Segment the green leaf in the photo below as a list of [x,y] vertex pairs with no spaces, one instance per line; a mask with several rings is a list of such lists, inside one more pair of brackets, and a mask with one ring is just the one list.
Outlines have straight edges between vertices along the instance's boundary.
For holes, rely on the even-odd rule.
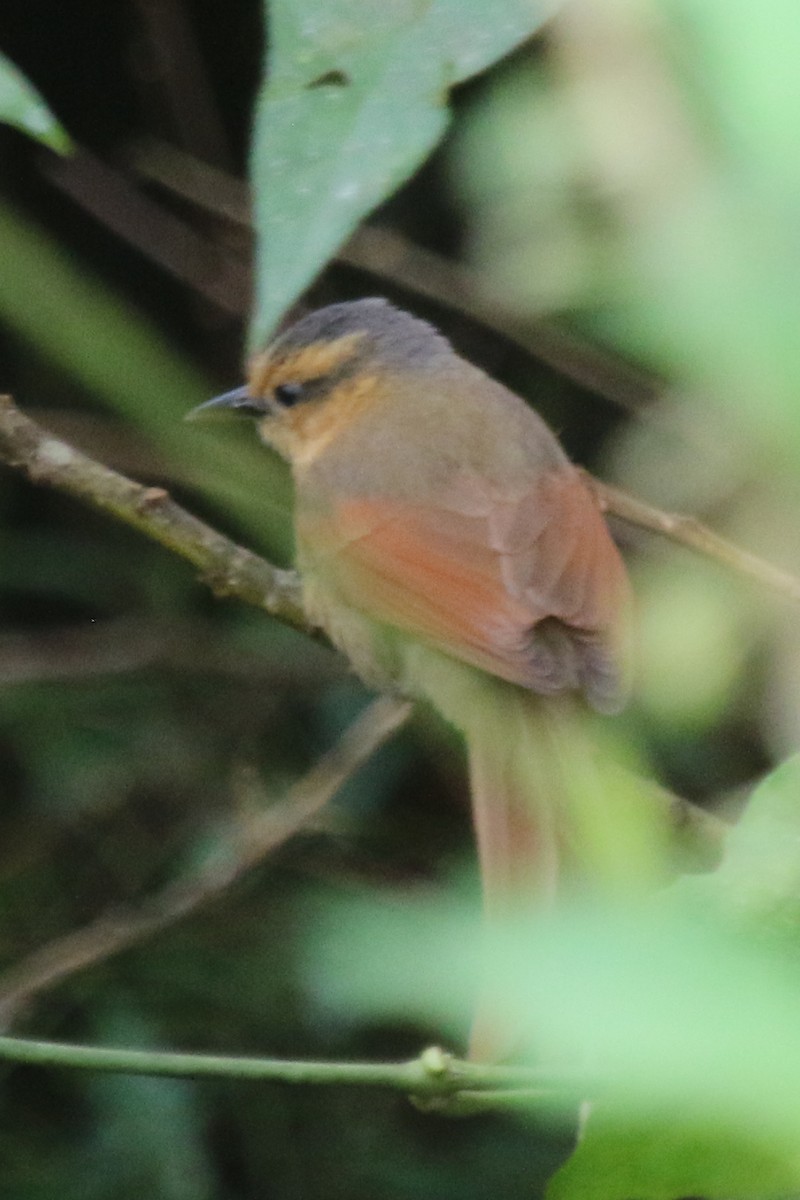
[[[800,1177],[800,1158],[788,1152],[793,1140],[778,1133],[778,1123],[765,1120],[769,1105],[762,1099],[735,1136],[710,1106],[691,1122],[684,1119],[683,1108],[663,1119],[635,1122],[615,1104],[598,1104],[575,1153],[553,1179],[547,1200],[622,1200],[633,1195],[644,1200],[669,1200],[682,1195],[776,1197],[796,1191]],[[713,876],[679,881],[671,888],[667,903],[685,918],[716,909],[726,921],[743,919],[757,940],[778,934],[796,939],[800,909],[800,756],[793,756],[765,778],[753,794],[743,816],[727,839],[725,859]],[[788,983],[796,990],[797,981],[784,977],[778,959],[764,965],[763,986],[752,989],[752,1004],[746,1004],[744,955],[730,959],[728,979],[723,959],[713,977],[720,993],[715,1002],[709,995],[708,1016],[719,1031],[729,1019],[735,1036],[736,1014],[724,1011],[732,999],[744,1009],[739,1032],[740,1055],[745,1060],[757,1053],[747,1035],[756,1026],[768,1031],[766,1061],[770,1053],[797,1054],[796,1038],[788,1036],[791,1019],[781,1028],[779,996]],[[736,1066],[731,1077],[741,1074],[742,1094],[769,1091],[768,1079],[759,1080],[757,1071],[746,1089],[745,1072]],[[774,1060],[773,1098],[790,1108],[789,1093],[782,1091]],[[716,1077],[730,1067],[721,1041]],[[697,1064],[711,1037],[698,1025],[703,1044],[695,1050]],[[786,1014],[791,1014],[792,994],[788,989],[784,997]],[[732,1039],[730,1057],[735,1060],[735,1043]],[[680,989],[682,999],[693,983]]]
[[71,148],[70,139],[62,127],[56,120],[41,96],[8,59],[0,52],[0,121],[12,125],[60,153],[68,153]]
[[591,1116],[584,1134],[574,1154],[554,1176],[547,1191],[547,1200],[668,1200],[692,1194],[712,1198],[787,1196],[797,1189],[797,1164],[788,1164],[780,1148],[773,1150],[755,1134],[733,1138],[727,1128],[695,1128],[677,1118],[654,1125],[612,1120],[607,1112],[599,1111]]
[[[143,314],[97,279],[42,230],[20,216],[12,206],[0,203],[0,241],[4,264],[0,276],[0,313],[5,324],[104,402],[153,439],[165,461],[167,471],[205,489],[235,511],[269,553],[287,555],[288,500],[285,473],[276,456],[267,454],[248,430],[233,430],[227,439],[223,433],[203,431],[184,424],[185,413],[214,391],[211,383],[175,353],[162,334]],[[17,398],[25,405],[31,397],[22,393]]]
[[765,777],[752,794],[742,817],[727,837],[725,854],[719,869],[711,876],[681,879],[670,891],[676,902],[688,901],[693,908],[715,906],[728,916],[745,920],[761,934],[787,934],[796,940],[800,923],[800,755],[794,755]]
[[[536,1048],[537,1061],[564,1066],[564,1089],[537,1097],[536,1108],[564,1114],[565,1092],[592,1098],[594,1104],[585,1139],[554,1184],[553,1200],[657,1198],[685,1195],[764,1197],[800,1190],[800,1027],[797,1020],[800,977],[794,946],[798,937],[796,913],[776,927],[774,893],[761,904],[774,850],[780,897],[796,898],[797,812],[791,806],[800,764],[792,759],[763,784],[717,878],[682,882],[631,908],[584,899],[520,926],[492,927],[482,970],[501,1039]],[[409,905],[406,897],[401,908],[366,904],[320,915],[314,946],[315,989],[350,1012],[434,1023],[452,1038],[477,974],[475,932],[460,913],[436,904]],[[737,881],[745,900],[744,922],[736,890]]]
[[258,102],[252,164],[258,236],[257,301],[252,338],[257,346],[269,335],[280,318],[360,221],[414,171],[441,138],[448,121],[447,100],[450,87],[485,68],[530,36],[557,7],[557,0],[495,0],[489,19],[484,0],[391,0],[273,0],[268,4],[269,42],[268,79]]

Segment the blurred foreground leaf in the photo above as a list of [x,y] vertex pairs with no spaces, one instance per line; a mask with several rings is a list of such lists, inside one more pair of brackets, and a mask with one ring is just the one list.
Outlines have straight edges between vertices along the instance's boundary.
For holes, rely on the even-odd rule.
[[281,317],[361,219],[413,173],[440,138],[448,122],[447,100],[449,88],[487,67],[533,33],[557,6],[556,0],[495,0],[489,17],[483,0],[438,0],[421,6],[414,0],[364,3],[360,0],[272,0],[269,4],[269,75],[259,100],[252,159],[257,229],[259,234],[257,300],[252,337],[261,344]]
[[0,52],[0,121],[13,126],[60,153],[67,153],[71,147],[69,138],[37,91],[7,57]]
[[543,66],[532,64],[499,77],[481,96],[455,148],[454,167],[473,230],[473,258],[494,302],[518,315],[556,309],[579,318],[598,340],[654,370],[685,396],[701,397],[710,435],[724,443],[742,439],[748,467],[768,471],[782,461],[796,469],[800,454],[798,319],[800,315],[797,226],[800,215],[800,175],[795,152],[800,42],[800,9],[789,0],[768,0],[758,7],[703,0],[588,0],[566,8],[553,30],[558,54]]
[[[313,956],[317,992],[360,1016],[438,1022],[452,1033],[464,1020],[481,968],[494,993],[505,997],[504,1020],[552,1073],[586,1071],[586,1095],[595,1101],[585,1140],[553,1187],[557,1197],[669,1197],[683,1194],[765,1196],[800,1188],[800,964],[797,959],[800,858],[800,759],[793,759],[768,778],[755,793],[720,869],[713,876],[683,880],[634,907],[578,900],[543,918],[538,926],[509,927],[488,938],[482,968],[477,964],[476,929],[459,906],[437,902],[366,903],[319,916]],[[552,1098],[553,1112],[564,1112],[564,1098]]]
[[675,1200],[679,1197],[701,1193],[708,1198],[787,1196],[797,1188],[797,1168],[785,1162],[780,1153],[773,1153],[748,1139],[732,1139],[730,1130],[710,1123],[706,1129],[687,1126],[677,1112],[672,1120],[650,1124],[620,1123],[599,1115],[590,1119],[588,1130],[569,1162],[556,1173],[547,1191],[547,1200],[622,1200]]
[[[0,316],[9,326],[103,402],[150,437],[174,475],[201,488],[217,498],[261,536],[271,552],[286,553],[288,501],[286,473],[275,456],[265,452],[250,429],[232,443],[220,426],[188,426],[183,422],[187,412],[214,392],[211,384],[170,346],[161,332],[145,316],[73,261],[65,250],[7,204],[0,204],[0,243],[4,263],[0,278]],[[42,397],[17,396],[23,406]]]

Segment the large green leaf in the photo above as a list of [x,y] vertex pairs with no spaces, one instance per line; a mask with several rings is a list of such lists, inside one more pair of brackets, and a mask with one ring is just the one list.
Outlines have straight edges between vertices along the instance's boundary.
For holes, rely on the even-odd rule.
[[[768,1070],[762,1079],[756,1069],[746,1090],[754,1101],[752,1116],[733,1137],[722,1106],[715,1112],[711,1105],[687,1121],[681,1108],[667,1118],[633,1123],[602,1102],[592,1115],[578,1150],[554,1178],[548,1200],[619,1200],[635,1195],[643,1200],[666,1200],[683,1195],[766,1197],[785,1195],[796,1190],[800,1181],[800,1158],[788,1151],[793,1139],[779,1133],[780,1120],[769,1120],[772,1104],[797,1120],[798,1096],[785,1086],[779,1057],[796,1058],[798,1049],[794,1016],[798,985],[793,969],[785,975],[778,960],[766,961],[762,984],[754,988],[750,1005],[739,974],[743,964],[734,962],[732,976],[717,975],[718,997],[709,1005],[705,1020],[716,1027],[709,1036],[701,1022],[697,1029],[705,1047],[728,1022],[736,1035],[737,1009],[741,1010],[738,1058],[734,1041],[722,1059],[731,1059],[743,1085],[755,1059]],[[729,836],[724,863],[711,877],[682,880],[671,889],[670,903],[689,916],[718,909],[723,918],[745,926],[757,941],[788,948],[797,941],[800,906],[800,756],[794,756],[770,774],[755,791],[744,817]],[[767,1049],[763,1057],[748,1035],[760,1028]],[[728,1061],[717,1064],[716,1077],[728,1068]]]
[[439,140],[447,124],[447,93],[453,85],[482,70],[532,34],[557,6],[557,0],[494,0],[490,14],[483,0],[284,0],[268,3],[269,31],[268,79],[258,102],[252,166],[259,248],[256,310],[252,335],[257,345],[271,332],[278,320],[363,217],[409,177]]
[[12,125],[61,153],[67,152],[70,147],[69,138],[39,94],[10,61],[0,52],[0,122]]
[[757,1132],[732,1138],[730,1129],[710,1123],[705,1129],[684,1121],[677,1112],[670,1121],[653,1122],[615,1121],[602,1111],[590,1119],[588,1128],[575,1153],[554,1177],[547,1191],[547,1200],[669,1200],[700,1193],[706,1198],[763,1197],[785,1197],[797,1189],[797,1164],[787,1163],[784,1153],[763,1143]]
[[[580,1147],[552,1182],[553,1200],[621,1200],[633,1196],[657,1200],[683,1195],[763,1197],[800,1189],[800,969],[796,958],[800,874],[800,759],[791,759],[762,783],[735,831],[722,867],[712,876],[683,880],[636,906],[579,901],[522,928],[493,931],[485,965],[494,995],[503,996],[503,1021],[548,1064],[563,1064],[567,1082],[575,1069],[586,1072],[583,1094],[595,1100]],[[371,902],[320,916],[314,958],[315,986],[327,1001],[363,1013],[432,1022],[451,1035],[462,1019],[476,975],[476,941],[463,912],[424,902],[414,906],[406,900],[394,910]],[[554,1115],[563,1107],[564,1097],[553,1095]]]

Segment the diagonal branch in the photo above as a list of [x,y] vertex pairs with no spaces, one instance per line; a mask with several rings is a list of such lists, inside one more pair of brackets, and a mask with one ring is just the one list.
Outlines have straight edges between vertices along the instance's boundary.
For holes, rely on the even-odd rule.
[[457,1114],[467,1110],[458,1102],[465,1101],[470,1111],[483,1096],[489,1101],[487,1107],[495,1107],[499,1099],[519,1098],[527,1103],[559,1096],[563,1102],[574,1103],[599,1082],[587,1073],[564,1067],[555,1070],[474,1063],[456,1058],[435,1045],[428,1047],[415,1059],[402,1062],[342,1062],[293,1060],[126,1049],[0,1037],[0,1061],[23,1063],[30,1066],[55,1067],[140,1075],[199,1078],[233,1078],[319,1086],[366,1086],[396,1090],[412,1096],[427,1107]]
[[[663,383],[648,372],[595,345],[546,319],[515,320],[512,314],[504,312],[496,297],[487,296],[473,270],[416,244],[396,230],[379,225],[362,225],[336,255],[340,262],[370,274],[383,281],[461,313],[487,329],[493,330],[580,387],[586,388],[638,416],[652,415],[651,404],[662,392]],[[171,145],[152,139],[138,143],[131,154],[133,168],[144,178],[238,228],[244,235],[252,232],[250,191],[246,184]],[[98,214],[97,187],[92,188],[81,156],[54,164],[60,182],[85,207]],[[106,202],[100,218],[119,229],[126,217]],[[146,253],[142,231],[127,220],[124,235]],[[173,255],[163,254],[156,259],[167,270],[176,271]],[[106,167],[110,187],[114,177]]]
[[173,501],[162,487],[146,487],[109,468],[47,432],[19,410],[9,396],[0,396],[0,460],[22,471],[33,483],[42,483],[80,499],[130,525],[194,565],[215,595],[236,597],[305,632],[314,632],[302,606],[299,582],[294,572],[281,570],[219,533]]
[[136,907],[109,912],[90,923],[44,945],[0,977],[0,1028],[8,1028],[22,1008],[37,994],[60,983],[80,971],[138,943],[168,927],[224,894],[237,880],[296,833],[328,803],[338,790],[406,720],[412,708],[410,702],[386,696],[373,701],[348,729],[337,744],[288,793],[283,801],[241,821],[227,840],[225,851],[185,878],[179,878]]
[[[331,753],[291,790],[285,802],[248,821],[235,832],[233,849],[223,863],[212,861],[187,878],[178,879],[134,910],[111,912],[39,949],[0,978],[0,1026],[9,1022],[31,997],[168,926],[222,894],[241,875],[296,832],[327,803],[344,781],[405,721],[412,707],[407,701],[382,696],[369,707]],[[163,489],[143,486],[100,464],[46,432],[17,409],[9,397],[0,397],[0,459],[23,471],[30,479],[76,496],[137,529],[192,563],[217,593],[237,597],[304,631],[315,633],[303,610],[299,583],[294,572],[281,571],[209,527],[175,503]],[[651,801],[666,811],[670,827],[710,864],[718,857],[723,824],[676,797],[654,792]],[[611,489],[601,494],[608,510],[646,527],[653,527],[616,501]],[[775,587],[774,570],[763,563],[759,578]],[[687,545],[680,524],[673,530],[657,528]],[[713,534],[709,545],[695,548],[713,555]],[[728,566],[736,566],[735,553],[724,558]]]

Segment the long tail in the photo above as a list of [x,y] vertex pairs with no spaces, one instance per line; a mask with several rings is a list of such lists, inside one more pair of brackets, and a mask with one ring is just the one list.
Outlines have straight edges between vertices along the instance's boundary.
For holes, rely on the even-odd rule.
[[485,914],[491,919],[505,919],[523,911],[551,903],[558,883],[559,852],[556,822],[558,784],[546,738],[541,736],[526,695],[505,696],[501,721],[496,720],[497,714],[481,717],[464,729],[467,744],[473,817],[482,882]]
[[[554,901],[559,875],[559,821],[563,810],[559,765],[538,700],[515,686],[428,651],[415,672],[418,682],[423,668],[425,691],[442,714],[464,734],[467,748],[473,813],[487,934],[504,931],[509,922],[535,921]],[[522,1047],[502,1014],[505,1006],[498,987],[488,980],[480,997],[469,1043],[470,1056],[475,1060],[495,1061],[513,1056]]]
[[[474,820],[481,874],[488,934],[508,923],[536,922],[566,884],[607,896],[640,896],[663,884],[674,872],[669,807],[633,774],[599,751],[578,709],[568,697],[541,699],[493,680],[491,706],[477,706],[461,711],[461,727],[467,739]],[[480,1002],[470,1038],[470,1056],[478,1060],[496,1061],[533,1048],[528,1043],[536,1024],[535,1014],[527,1014],[523,1024],[528,1042],[514,1036],[513,1021],[503,1022],[503,1000],[490,981]]]
[[[545,733],[539,726],[531,699],[523,693],[503,689],[498,710],[465,722],[470,778],[472,810],[480,870],[486,928],[491,938],[493,927],[500,931],[509,922],[536,921],[555,899],[559,878],[560,849],[557,823],[559,807],[557,768]],[[469,1057],[481,1061],[495,1061],[512,1056],[524,1048],[503,1013],[503,997],[490,979],[480,997],[469,1040]]]

